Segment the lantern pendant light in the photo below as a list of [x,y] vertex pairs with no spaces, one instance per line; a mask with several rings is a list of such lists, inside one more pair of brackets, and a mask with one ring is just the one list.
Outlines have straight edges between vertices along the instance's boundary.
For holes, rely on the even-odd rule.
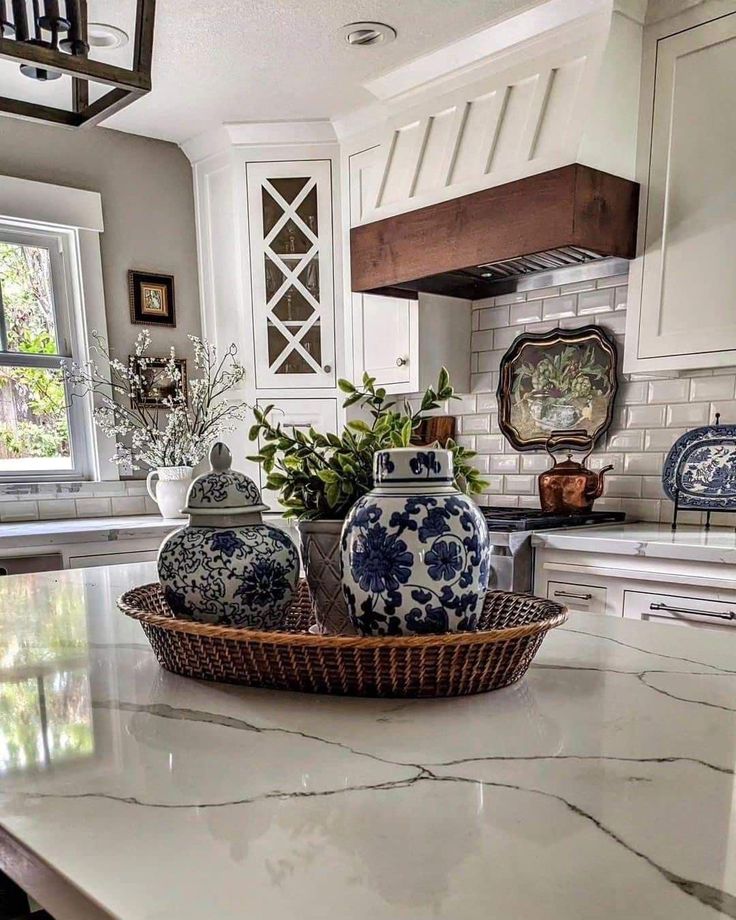
[[[68,109],[0,95],[0,112],[75,127],[95,124],[150,91],[155,5],[155,0],[128,0],[136,4],[135,37],[132,68],[128,69],[89,58],[87,0],[30,0],[30,7],[28,0],[0,0],[0,58],[17,62],[24,76],[42,82],[58,80],[65,75],[71,76]],[[90,104],[89,82],[107,85],[109,90]]]

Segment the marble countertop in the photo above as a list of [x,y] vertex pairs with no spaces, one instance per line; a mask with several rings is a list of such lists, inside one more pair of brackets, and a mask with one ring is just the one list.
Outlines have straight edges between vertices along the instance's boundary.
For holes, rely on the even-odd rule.
[[349,699],[260,691],[188,680],[160,670],[138,624],[117,613],[113,601],[125,588],[154,579],[153,564],[6,577],[0,585],[0,834],[10,834],[110,916],[130,920],[294,920],[427,920],[594,920],[705,920],[736,916],[736,657],[719,633],[580,614],[548,636],[526,678],[510,688],[477,697],[420,701]]
[[707,532],[703,527],[679,526],[673,533],[670,524],[638,523],[564,529],[535,532],[532,541],[535,546],[553,549],[679,560],[724,563],[736,563],[736,532],[733,528],[713,527]]

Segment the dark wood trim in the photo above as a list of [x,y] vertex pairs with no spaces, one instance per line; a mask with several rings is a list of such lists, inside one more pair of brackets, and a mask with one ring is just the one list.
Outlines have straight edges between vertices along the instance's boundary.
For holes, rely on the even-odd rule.
[[6,97],[0,96],[0,113],[18,116],[27,119],[53,123],[67,127],[78,127],[82,122],[82,118],[79,114],[66,110]]
[[639,184],[578,164],[573,164],[351,229],[351,268],[353,292],[385,292],[390,289],[424,291],[465,297],[482,296],[483,279],[462,273],[468,268],[569,246],[585,248],[603,257],[614,256],[630,259],[635,255]]
[[82,77],[124,89],[151,90],[150,75],[92,60],[88,58],[78,57],[50,48],[18,42],[11,39],[0,38],[0,58],[20,63],[30,63],[74,77]]
[[155,11],[155,0],[137,0],[137,8],[136,21],[137,25],[133,56],[133,65],[135,70],[146,74],[150,77],[152,61]]
[[85,895],[65,877],[57,873],[52,867],[5,829],[0,826],[0,869],[11,879],[33,898],[57,920],[110,920],[114,917]]
[[81,116],[80,124],[85,127],[93,127],[115,112],[120,111],[143,94],[114,88],[86,107]]

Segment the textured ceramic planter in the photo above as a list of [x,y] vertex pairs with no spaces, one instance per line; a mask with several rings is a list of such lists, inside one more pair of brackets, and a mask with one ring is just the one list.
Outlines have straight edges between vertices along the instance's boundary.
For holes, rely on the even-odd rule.
[[377,452],[374,461],[374,489],[356,502],[346,518],[341,543],[344,589],[350,617],[358,630],[365,635],[398,635],[475,630],[488,586],[490,567],[490,543],[485,519],[477,506],[454,486],[452,454],[445,450],[407,448]]
[[187,518],[183,510],[186,503],[186,496],[192,481],[193,469],[187,466],[177,466],[175,467],[163,467],[149,472],[146,480],[146,484],[149,494],[157,503],[163,517],[169,519]]
[[303,563],[307,580],[316,605],[318,626],[325,632],[333,634],[353,634],[354,630],[349,618],[342,586],[342,576],[340,554],[340,540],[343,524],[342,520],[299,521],[298,527],[300,536]]
[[210,458],[213,469],[191,483],[184,511],[190,515],[190,523],[167,537],[160,549],[158,560],[159,577],[167,601],[177,617],[222,625],[269,630],[281,628],[292,602],[299,576],[299,560],[296,546],[287,534],[280,529],[263,523],[261,514],[266,507],[254,482],[242,473],[230,470],[231,457],[226,445],[219,443],[212,448]]

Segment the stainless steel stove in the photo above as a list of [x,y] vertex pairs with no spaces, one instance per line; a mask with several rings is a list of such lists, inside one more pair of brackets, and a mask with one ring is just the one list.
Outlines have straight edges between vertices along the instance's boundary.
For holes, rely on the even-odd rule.
[[492,549],[492,570],[491,589],[530,593],[533,588],[533,550],[531,538],[535,531],[606,524],[624,521],[626,516],[624,512],[595,511],[583,514],[568,515],[546,512],[536,509],[523,509],[489,506],[481,508],[488,525]]

